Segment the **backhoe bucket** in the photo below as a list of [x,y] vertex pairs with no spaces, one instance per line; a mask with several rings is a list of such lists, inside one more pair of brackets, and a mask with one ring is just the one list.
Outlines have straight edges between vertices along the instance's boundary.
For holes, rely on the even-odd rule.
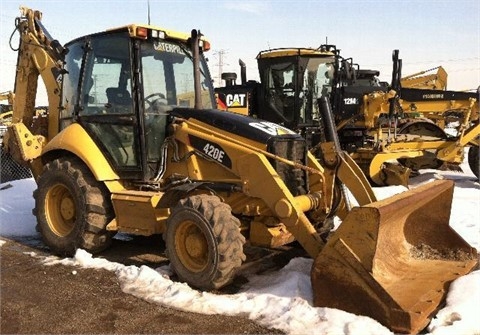
[[459,236],[449,225],[450,212],[454,185],[452,181],[444,180],[430,183],[387,199],[353,209],[338,228],[314,262],[312,270],[312,285],[314,296],[314,305],[341,309],[353,313],[372,317],[395,332],[408,333],[417,333],[427,326],[430,319],[443,303],[450,284],[453,280],[472,271],[478,261],[477,251]]

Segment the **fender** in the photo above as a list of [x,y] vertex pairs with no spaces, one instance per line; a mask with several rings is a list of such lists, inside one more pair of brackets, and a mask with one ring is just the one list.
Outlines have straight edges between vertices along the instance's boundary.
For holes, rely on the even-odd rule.
[[116,180],[120,179],[118,175],[113,170],[102,152],[84,129],[79,124],[74,123],[63,130],[50,141],[47,144],[43,149],[42,155],[55,150],[65,150],[70,152],[79,157],[88,167],[98,181]]
[[183,198],[187,196],[191,192],[199,188],[208,189],[208,187],[212,183],[202,182],[192,182],[194,183],[183,184],[172,188],[167,191],[161,198],[159,202],[156,206],[156,208],[167,208],[171,207],[175,205]]

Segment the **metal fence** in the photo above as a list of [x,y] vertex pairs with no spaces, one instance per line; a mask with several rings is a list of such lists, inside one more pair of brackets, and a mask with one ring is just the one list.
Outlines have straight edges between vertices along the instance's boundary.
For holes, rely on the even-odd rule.
[[0,162],[1,167],[0,172],[0,183],[4,183],[9,181],[30,178],[33,176],[29,168],[19,164],[13,160],[10,154],[5,151],[2,143],[3,135],[6,130],[6,126],[0,126],[0,145],[1,149]]

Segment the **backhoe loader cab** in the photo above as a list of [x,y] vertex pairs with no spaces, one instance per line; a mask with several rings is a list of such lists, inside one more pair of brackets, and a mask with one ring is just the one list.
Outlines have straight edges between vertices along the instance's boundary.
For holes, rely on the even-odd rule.
[[[99,146],[116,173],[124,179],[135,179],[150,180],[155,177],[164,158],[161,148],[166,136],[168,112],[178,106],[193,108],[194,101],[185,97],[194,97],[193,59],[192,52],[187,42],[189,35],[171,36],[161,29],[145,26],[136,26],[117,29],[77,39],[65,45],[69,51],[65,59],[66,73],[63,80],[62,105],[67,107],[61,112],[60,129],[64,128],[74,121],[81,125]],[[200,60],[202,108],[211,109],[214,105],[210,75],[203,55]]]
[[[297,241],[317,263],[312,269],[312,285],[317,303],[373,316],[392,329],[409,332],[421,330],[443,300],[449,283],[472,269],[477,263],[475,251],[447,226],[454,183],[439,181],[414,192],[377,202],[373,191],[358,166],[339,148],[329,102],[318,88],[328,82],[329,60],[335,54],[327,51],[306,59],[299,53],[300,62],[293,63],[286,57],[279,66],[265,62],[268,84],[264,89],[270,108],[285,125],[217,109],[212,83],[203,54],[210,45],[196,29],[189,34],[175,33],[152,25],[131,25],[79,38],[63,46],[51,38],[41,23],[41,12],[22,7],[22,16],[16,19],[16,28],[20,33],[12,123],[8,128],[7,146],[14,158],[29,163],[37,184],[34,196],[38,231],[51,251],[60,255],[73,255],[79,247],[94,254],[107,248],[116,232],[143,235],[162,234],[171,268],[180,280],[203,290],[217,289],[232,282],[245,259],[244,244],[275,248]],[[300,124],[318,118],[314,100],[323,100],[321,111],[325,126],[326,141],[322,146],[324,166],[310,153],[304,137],[284,126],[291,121]],[[442,263],[413,260],[408,251],[416,244],[442,251],[448,257],[460,249],[466,257]],[[32,124],[37,80],[42,76],[49,99],[47,123]],[[343,227],[325,247],[331,220],[336,215],[344,219]],[[341,182],[347,186],[361,207],[354,212],[347,207]],[[402,281],[402,274],[396,271],[397,255],[401,255],[401,271],[409,274],[406,285],[391,285]],[[334,296],[338,290],[357,293],[338,301]],[[404,301],[401,292],[410,288],[415,294]],[[374,310],[354,308],[360,305],[357,296]],[[415,303],[427,291],[428,303]],[[437,220],[425,221],[425,213],[431,213]],[[436,283],[433,293],[424,284]],[[298,111],[298,117],[291,116],[291,111]],[[393,231],[394,243],[388,243]]]

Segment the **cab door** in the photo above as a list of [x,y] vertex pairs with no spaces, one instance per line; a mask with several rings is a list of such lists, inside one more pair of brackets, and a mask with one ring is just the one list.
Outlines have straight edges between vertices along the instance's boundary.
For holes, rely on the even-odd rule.
[[[83,52],[77,52],[83,59],[67,59],[67,69],[72,76],[76,65],[80,67],[78,80],[71,78],[73,87],[70,91],[75,106],[73,113],[76,117],[78,123],[82,125],[98,145],[116,172],[123,178],[142,178],[141,154],[138,118],[136,114],[136,105],[132,88],[132,73],[130,40],[126,32],[93,36],[68,48],[74,50],[80,46]],[[64,88],[64,92],[69,90]]]

